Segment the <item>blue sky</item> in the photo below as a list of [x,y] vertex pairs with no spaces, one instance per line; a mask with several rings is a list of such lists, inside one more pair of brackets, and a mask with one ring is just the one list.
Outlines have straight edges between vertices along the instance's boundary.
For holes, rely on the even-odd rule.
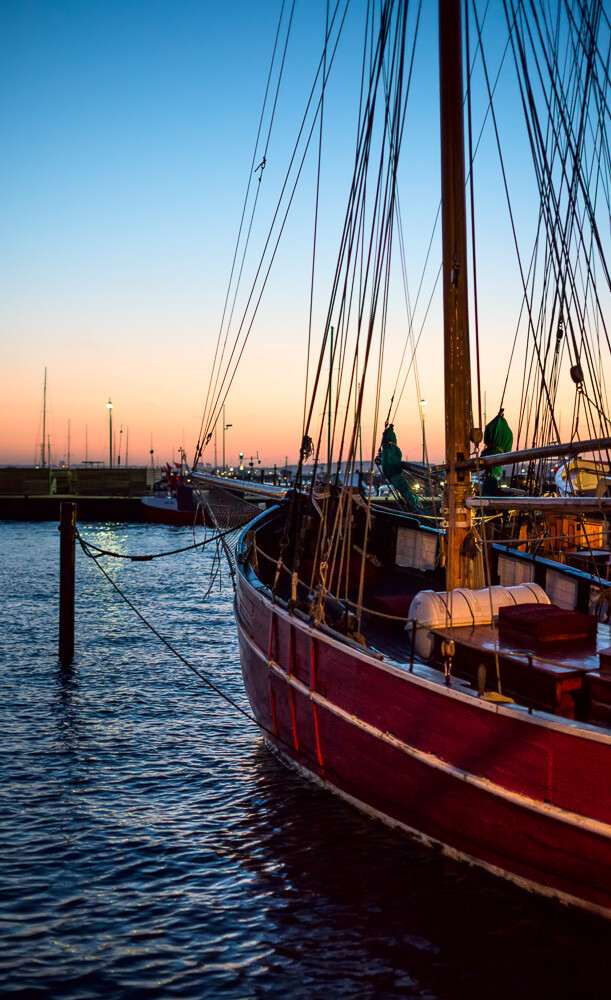
[[[115,427],[130,428],[130,461],[146,461],[152,436],[156,454],[163,463],[183,444],[191,451],[196,437],[235,244],[281,0],[79,0],[0,0],[0,120],[4,151],[0,164],[0,332],[2,340],[0,411],[0,462],[32,462],[40,445],[43,367],[48,366],[50,432],[54,458],[65,458],[70,420],[72,461],[83,459],[86,428],[90,458],[105,458],[108,396],[113,397]],[[300,438],[312,245],[315,160],[309,162],[240,372],[227,401],[229,455],[260,453],[267,462],[295,460]],[[319,334],[346,198],[355,134],[364,0],[351,5],[326,107],[325,184],[321,195],[320,242],[317,286],[322,295],[315,317]],[[436,3],[423,3],[422,54],[417,64],[402,171],[413,200],[402,194],[408,256],[416,288],[438,205],[438,149],[436,55]],[[261,244],[320,54],[326,7],[324,0],[298,0],[285,80],[261,192],[261,221],[254,228],[253,245]],[[489,328],[483,338],[489,400],[497,396],[505,368],[498,342],[511,339],[515,318],[516,274],[495,251],[483,260],[482,304]],[[442,454],[440,319],[434,318],[431,346],[420,354],[421,393],[428,399],[427,428],[436,458]],[[479,179],[485,179],[480,226],[490,231],[493,247],[509,241],[507,223],[490,218],[503,199],[498,176],[493,174],[490,137],[481,150]],[[399,422],[404,453],[420,451],[418,393],[412,379]],[[508,169],[520,179],[528,151],[513,137],[512,91],[501,102],[509,128]],[[534,231],[536,204],[524,184],[517,214]],[[404,329],[389,352],[390,371],[396,371],[404,340]],[[493,42],[500,12],[493,4],[491,31]],[[514,292],[514,316],[500,301]]]
[[[2,321],[6,376],[20,390],[10,409],[15,423],[4,426],[2,448],[11,451],[10,436],[19,437],[23,461],[34,451],[22,437],[22,428],[35,437],[43,367],[49,367],[49,394],[61,439],[72,408],[72,436],[88,420],[90,441],[96,438],[108,394],[118,395],[117,412],[133,418],[133,442],[156,431],[167,450],[166,432],[150,405],[170,387],[190,381],[194,363],[201,372],[209,352],[209,324],[218,323],[222,302],[217,294],[228,278],[230,259],[271,50],[279,5],[168,0],[52,2],[21,0],[0,4],[2,54],[0,73],[2,129],[5,151],[0,167],[2,183]],[[205,373],[187,387],[193,397],[188,415],[175,413],[174,440],[198,413]],[[86,412],[94,391],[99,403]]]

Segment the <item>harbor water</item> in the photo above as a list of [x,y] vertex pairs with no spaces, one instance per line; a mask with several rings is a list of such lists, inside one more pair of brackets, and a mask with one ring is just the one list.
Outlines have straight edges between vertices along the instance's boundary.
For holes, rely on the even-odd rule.
[[[238,709],[246,710],[232,608],[232,581],[224,563],[219,577],[215,545],[144,563],[103,557],[102,564],[121,591],[167,641],[230,699],[215,693],[149,630],[96,566],[77,546],[75,659],[63,668],[57,658],[59,534],[55,523],[0,523],[1,650],[0,731],[0,996],[33,998],[164,997],[289,998],[416,998],[458,1000],[608,995],[610,926],[598,918],[533,895],[426,848],[368,818],[294,774],[269,752],[259,731]],[[139,555],[176,549],[193,542],[192,530],[146,525],[94,524],[80,526],[85,538],[104,549]]]

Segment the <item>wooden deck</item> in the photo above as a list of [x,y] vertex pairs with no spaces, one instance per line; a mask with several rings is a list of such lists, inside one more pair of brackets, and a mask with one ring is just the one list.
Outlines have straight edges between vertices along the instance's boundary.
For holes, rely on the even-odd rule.
[[539,643],[534,648],[530,637],[521,643],[518,636],[510,638],[500,635],[495,625],[484,625],[434,629],[436,659],[443,663],[442,642],[452,640],[455,646],[451,672],[478,686],[480,664],[485,667],[485,686],[487,691],[498,691],[500,678],[500,692],[532,708],[551,712],[567,718],[606,724],[611,717],[611,675],[601,654],[611,646],[611,627],[599,622],[596,635],[590,639]]

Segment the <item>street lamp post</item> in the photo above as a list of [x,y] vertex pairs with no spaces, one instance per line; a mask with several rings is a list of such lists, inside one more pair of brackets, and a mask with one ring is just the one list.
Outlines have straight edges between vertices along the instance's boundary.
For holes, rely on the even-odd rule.
[[222,441],[223,455],[223,474],[225,471],[225,431],[233,426],[230,424],[225,424],[225,407],[223,404],[223,437]]
[[112,444],[112,413],[113,405],[109,396],[108,404],[106,404],[109,412],[109,466],[111,469],[113,465]]
[[426,450],[425,427],[425,411],[424,409],[427,404],[425,399],[421,399],[420,402],[421,409],[422,427],[422,464],[425,465],[426,463]]

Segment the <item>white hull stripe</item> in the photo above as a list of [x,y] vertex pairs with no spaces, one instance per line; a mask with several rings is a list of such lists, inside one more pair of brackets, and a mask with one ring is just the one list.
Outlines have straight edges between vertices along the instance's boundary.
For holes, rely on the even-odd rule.
[[450,775],[458,782],[463,782],[473,786],[488,795],[496,796],[518,807],[546,817],[563,824],[600,836],[611,841],[611,824],[589,818],[531,798],[504,788],[487,779],[473,775],[442,760],[435,755],[410,746],[388,733],[382,731],[347,712],[308,687],[296,678],[288,675],[281,667],[265,655],[246,633],[240,621],[236,616],[238,628],[244,640],[259,659],[281,679],[289,684],[303,696],[313,701],[322,709],[331,713],[350,725],[387,744],[427,766]]
[[355,808],[393,828],[402,830],[415,840],[430,848],[438,848],[444,855],[461,862],[465,862],[511,882],[522,888],[542,896],[556,899],[567,905],[572,905],[596,914],[607,919],[611,919],[611,910],[558,889],[531,880],[454,848],[416,829],[377,810],[315,774],[282,752],[266,738],[266,741],[273,753],[277,754],[285,763],[306,778],[326,790],[332,792]]

